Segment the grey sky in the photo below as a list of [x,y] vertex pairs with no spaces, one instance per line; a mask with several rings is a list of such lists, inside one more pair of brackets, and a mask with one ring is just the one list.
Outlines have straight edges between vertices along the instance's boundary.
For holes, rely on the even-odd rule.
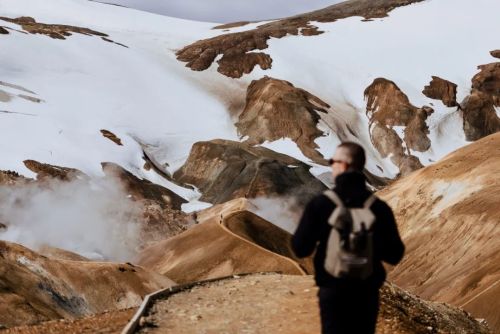
[[340,0],[100,0],[104,2],[119,4],[125,6],[170,16],[201,21],[226,23],[230,22],[247,20],[252,21],[284,17],[326,7],[333,4],[340,2]]

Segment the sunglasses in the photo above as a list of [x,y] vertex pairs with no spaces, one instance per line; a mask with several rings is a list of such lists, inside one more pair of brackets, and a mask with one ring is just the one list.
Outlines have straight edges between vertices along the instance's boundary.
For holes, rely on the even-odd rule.
[[329,159],[328,162],[331,166],[332,165],[335,163],[346,163],[346,162],[341,160]]

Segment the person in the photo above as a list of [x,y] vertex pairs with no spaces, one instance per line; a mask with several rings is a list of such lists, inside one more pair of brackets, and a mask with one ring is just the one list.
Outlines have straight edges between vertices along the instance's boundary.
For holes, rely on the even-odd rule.
[[[400,237],[392,210],[385,202],[377,198],[370,207],[375,219],[372,227],[373,235],[373,265],[372,274],[365,279],[341,278],[335,277],[328,273],[324,266],[329,236],[332,226],[327,222],[337,205],[323,193],[312,199],[306,206],[297,229],[292,239],[292,249],[298,257],[308,257],[316,250],[314,258],[315,278],[316,283],[319,288],[318,295],[322,330],[323,334],[341,334],[345,333],[354,334],[374,334],[379,308],[379,290],[385,280],[386,274],[382,261],[395,266],[402,259],[405,247]],[[363,172],[366,159],[364,149],[358,144],[351,142],[344,142],[338,146],[334,155],[330,161],[335,182],[333,190],[347,208],[361,208],[372,194],[367,187]]]

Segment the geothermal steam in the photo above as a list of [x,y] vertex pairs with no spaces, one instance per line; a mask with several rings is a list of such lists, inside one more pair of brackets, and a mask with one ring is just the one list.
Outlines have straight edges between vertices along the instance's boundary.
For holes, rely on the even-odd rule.
[[141,213],[141,206],[129,199],[117,179],[102,179],[82,180],[78,179],[70,182],[53,181],[41,183],[37,182],[20,187],[0,187],[0,221],[6,225],[7,229],[0,229],[0,239],[10,241],[24,245],[35,250],[43,246],[56,247],[71,251],[92,259],[123,261],[131,258],[134,254],[139,242],[140,227],[138,223]]

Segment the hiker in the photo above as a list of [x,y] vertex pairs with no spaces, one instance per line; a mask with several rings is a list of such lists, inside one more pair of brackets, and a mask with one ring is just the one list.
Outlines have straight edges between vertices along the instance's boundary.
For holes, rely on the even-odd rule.
[[363,172],[366,159],[364,149],[356,143],[346,142],[338,146],[334,155],[330,162],[335,182],[334,188],[313,198],[306,206],[298,227],[292,239],[292,248],[298,257],[308,257],[316,250],[314,258],[315,279],[319,289],[318,295],[322,328],[322,334],[374,334],[379,308],[379,290],[386,278],[386,273],[381,261],[395,266],[402,258],[404,253],[404,246],[399,235],[393,212],[387,204],[373,195],[367,188]]

